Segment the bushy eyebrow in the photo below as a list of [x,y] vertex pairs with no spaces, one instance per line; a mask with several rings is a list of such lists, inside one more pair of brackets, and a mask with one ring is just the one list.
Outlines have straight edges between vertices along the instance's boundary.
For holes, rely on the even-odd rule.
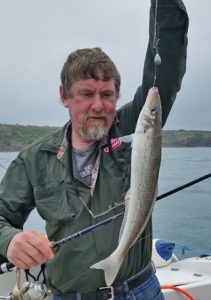
[[[86,87],[79,89],[79,92],[95,92],[95,90],[91,87]],[[109,88],[102,88],[104,89],[100,90],[100,93],[106,93],[104,92],[111,93],[115,93],[115,89]]]

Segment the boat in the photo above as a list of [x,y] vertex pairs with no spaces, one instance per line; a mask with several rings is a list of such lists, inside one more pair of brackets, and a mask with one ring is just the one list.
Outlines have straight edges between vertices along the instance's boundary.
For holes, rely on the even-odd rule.
[[164,295],[166,300],[183,300],[187,299],[198,300],[211,300],[211,255],[206,257],[195,257],[189,258],[174,262],[172,262],[168,265],[164,267],[156,268],[156,273],[158,278],[161,285],[162,291]]
[[[157,276],[161,286],[162,291],[166,300],[185,300],[189,299],[194,300],[211,300],[211,256],[205,255],[180,259],[173,253],[175,243],[158,239],[153,239],[153,245],[152,260],[155,266]],[[17,270],[15,268],[10,272],[0,275],[0,300],[12,300],[11,292],[12,292],[16,283]],[[46,300],[50,300],[52,298],[47,293],[47,289],[42,283],[42,278],[37,286],[33,279],[31,282],[31,286],[26,286],[25,293],[22,297],[23,300],[41,300],[39,293],[43,293],[43,295]],[[20,272],[21,278],[19,283],[21,288],[26,284],[26,283],[25,271]],[[29,271],[36,277],[40,270],[40,268],[36,267]]]
[[211,256],[206,254],[201,255],[201,256],[185,258],[186,259],[180,259],[175,255],[173,251],[176,244],[168,241],[159,240],[154,238],[153,243],[152,260],[154,263],[156,271],[156,274],[160,283],[162,291],[166,300],[183,300],[187,299],[194,300],[211,300]]

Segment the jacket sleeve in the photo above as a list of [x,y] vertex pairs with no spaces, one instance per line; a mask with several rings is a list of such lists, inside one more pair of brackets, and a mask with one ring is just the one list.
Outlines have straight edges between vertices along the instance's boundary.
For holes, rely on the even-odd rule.
[[[159,40],[158,45],[158,49],[161,59],[161,63],[157,68],[157,75],[156,86],[158,86],[161,99],[162,109],[163,127],[167,119],[168,115],[175,100],[177,92],[180,91],[182,79],[186,70],[187,42],[187,34],[189,21],[186,9],[182,1],[180,0],[158,0],[157,15],[157,36]],[[154,45],[154,32],[155,28],[154,24],[155,16],[155,7],[156,1],[152,0],[151,2],[149,28],[149,40],[145,60],[142,81],[142,85],[138,88],[134,97],[133,101],[127,104],[120,109],[117,115],[121,124],[124,124],[122,129],[125,134],[128,134],[134,131],[137,119],[140,111],[143,106],[149,90],[153,85],[155,68],[154,59],[156,52]]]
[[10,241],[15,234],[22,231],[24,224],[31,210],[34,208],[33,191],[29,180],[27,174],[24,161],[21,157],[21,155],[17,155],[19,156],[12,162],[7,171],[0,185],[0,255],[6,256],[7,248]]

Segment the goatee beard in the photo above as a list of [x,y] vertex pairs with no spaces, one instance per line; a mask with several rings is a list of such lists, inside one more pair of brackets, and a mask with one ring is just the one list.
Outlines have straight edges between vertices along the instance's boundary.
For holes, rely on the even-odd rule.
[[79,130],[80,136],[84,139],[92,141],[100,141],[107,137],[108,135],[108,131],[109,131],[107,127],[101,126],[98,124],[92,126],[87,128],[88,127],[81,127]]

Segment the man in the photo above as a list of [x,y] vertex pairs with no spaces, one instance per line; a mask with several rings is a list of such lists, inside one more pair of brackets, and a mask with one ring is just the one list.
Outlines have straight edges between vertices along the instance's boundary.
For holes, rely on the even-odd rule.
[[[133,133],[139,113],[154,79],[154,65],[155,49],[153,49],[155,1],[153,0],[150,15],[150,38],[145,63],[142,86],[138,88],[133,100],[116,112],[116,105],[120,90],[120,76],[115,66],[108,56],[98,48],[78,50],[69,55],[61,74],[60,96],[65,107],[69,110],[70,120],[64,127],[46,138],[35,143],[20,153],[17,158],[10,166],[2,182],[0,189],[0,253],[19,268],[29,268],[47,262],[47,280],[55,299],[107,299],[111,297],[111,288],[100,289],[106,285],[103,270],[90,269],[90,266],[108,256],[117,247],[121,219],[106,225],[56,249],[54,254],[48,241],[56,241],[117,213],[119,210],[114,203],[123,201],[125,194],[129,188],[130,176],[130,158],[131,150],[129,145],[119,142],[118,137]],[[166,120],[180,86],[185,71],[188,19],[185,8],[181,0],[164,0],[159,3],[157,17],[159,33],[159,42],[158,47],[162,62],[157,71],[157,82],[162,102],[163,126]],[[151,265],[152,233],[151,218],[140,238],[129,251],[113,284],[114,294],[119,299],[164,299]],[[22,227],[30,212],[35,206],[46,223],[47,237],[36,231],[23,231]]]

